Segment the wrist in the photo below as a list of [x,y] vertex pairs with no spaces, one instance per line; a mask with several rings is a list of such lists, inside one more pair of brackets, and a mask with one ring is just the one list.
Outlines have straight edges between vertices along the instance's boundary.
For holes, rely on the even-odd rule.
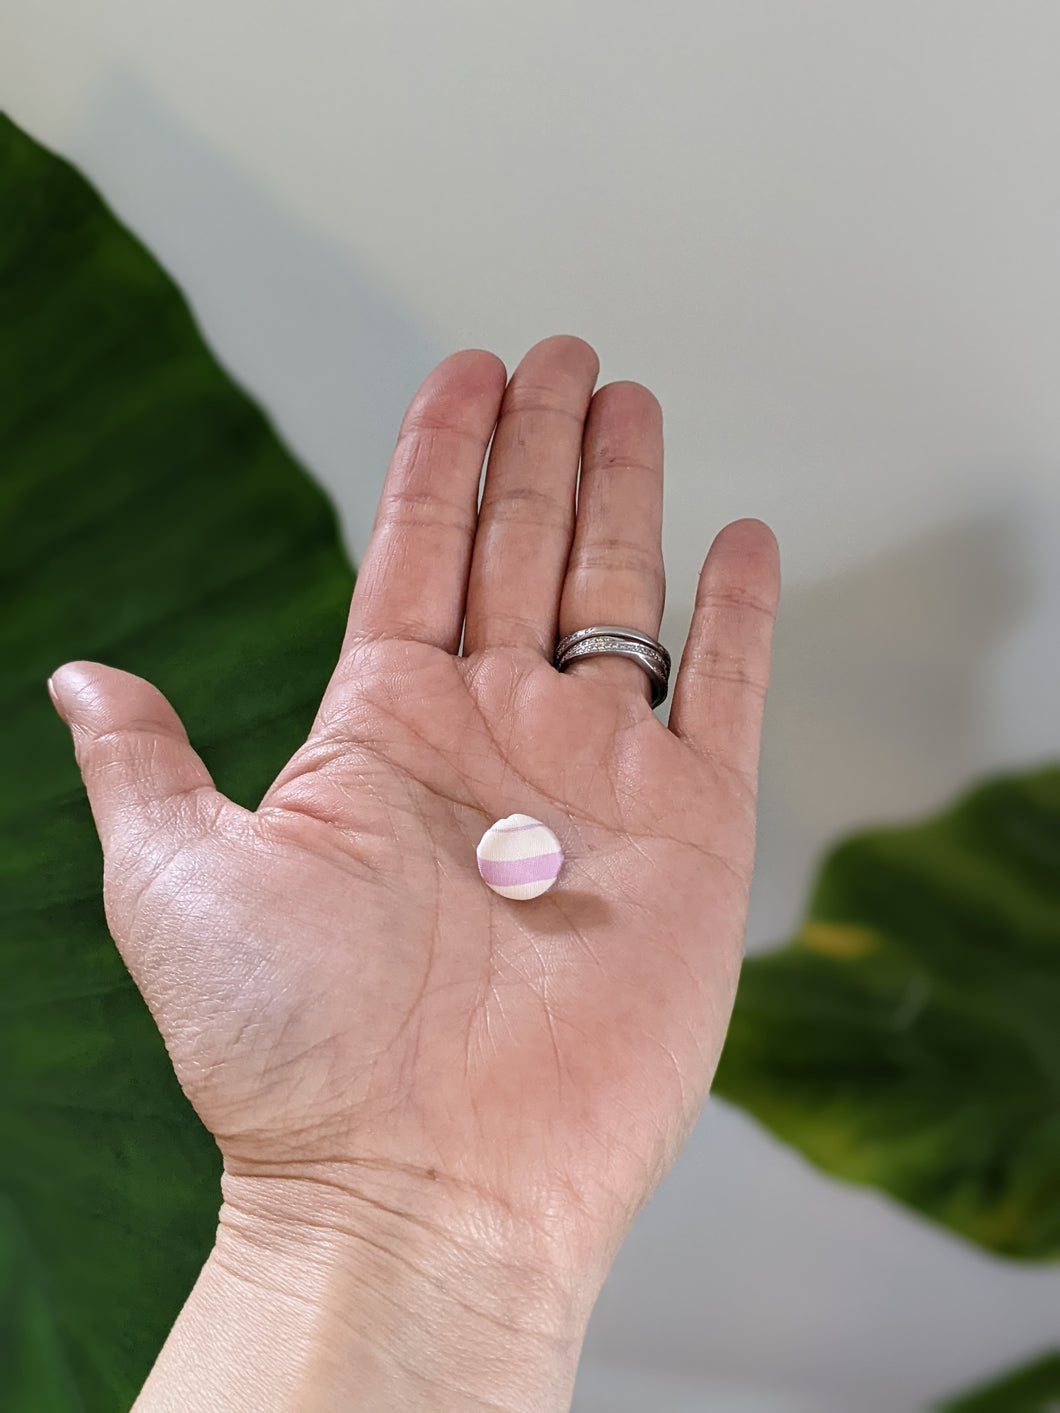
[[167,1385],[165,1349],[137,1407],[138,1413],[181,1407],[182,1413],[223,1406],[232,1413],[261,1413],[414,1410],[559,1413],[570,1405],[578,1358],[599,1281],[583,1282],[544,1259],[533,1243],[505,1230],[504,1221],[469,1206],[430,1177],[412,1170],[404,1174],[357,1175],[359,1180],[225,1175],[216,1245],[174,1332],[179,1348],[168,1362],[193,1368],[196,1387],[183,1386],[172,1404],[150,1396]]

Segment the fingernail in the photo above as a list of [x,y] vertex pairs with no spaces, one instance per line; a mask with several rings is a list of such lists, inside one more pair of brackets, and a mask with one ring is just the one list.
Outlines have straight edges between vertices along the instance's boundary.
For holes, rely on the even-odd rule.
[[47,689],[53,705],[56,711],[65,724],[69,724],[61,706],[51,678],[47,679]]

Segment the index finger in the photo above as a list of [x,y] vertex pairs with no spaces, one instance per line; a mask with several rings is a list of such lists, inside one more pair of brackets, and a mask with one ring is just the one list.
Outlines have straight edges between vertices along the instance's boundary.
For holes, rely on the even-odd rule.
[[492,352],[471,349],[448,356],[425,379],[405,413],[380,496],[372,532],[356,581],[343,645],[332,683],[341,682],[349,671],[350,654],[359,642],[374,638],[406,639],[430,644],[455,654],[463,626],[468,575],[477,522],[478,491],[484,457],[498,414],[506,383],[506,367]]

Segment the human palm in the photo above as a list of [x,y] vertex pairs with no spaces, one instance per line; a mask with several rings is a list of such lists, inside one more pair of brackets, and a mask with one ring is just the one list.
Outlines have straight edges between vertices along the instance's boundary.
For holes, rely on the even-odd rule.
[[[613,384],[591,395],[599,366],[588,344],[561,336],[535,346],[507,385],[499,361],[478,350],[452,356],[430,375],[407,412],[357,585],[343,651],[309,737],[252,812],[219,796],[166,701],[143,681],[95,664],[70,664],[53,679],[58,704],[70,725],[104,847],[107,914],[114,936],[161,1029],[181,1083],[236,1178],[303,1176],[356,1189],[359,1173],[396,1172],[450,1189],[463,1210],[499,1212],[545,1246],[606,1264],[636,1212],[677,1153],[707,1094],[733,1002],[752,871],[758,741],[777,588],[775,541],[758,521],[737,522],[717,539],[704,570],[667,727],[650,710],[648,677],[630,660],[600,657],[558,674],[550,663],[557,635],[593,623],[620,623],[656,634],[662,612],[660,415],[653,397],[637,384]],[[491,823],[518,810],[543,821],[560,839],[566,861],[555,886],[537,899],[516,902],[490,892],[477,872],[475,846]],[[481,511],[476,504],[482,457],[494,433]]]

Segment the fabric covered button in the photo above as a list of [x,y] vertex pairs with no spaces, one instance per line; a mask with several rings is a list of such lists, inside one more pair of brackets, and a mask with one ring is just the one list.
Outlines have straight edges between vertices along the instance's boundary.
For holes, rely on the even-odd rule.
[[479,873],[490,888],[505,898],[527,900],[544,894],[555,882],[563,863],[563,854],[559,841],[553,832],[539,821],[527,815],[516,813],[498,821],[485,832],[476,849]]

